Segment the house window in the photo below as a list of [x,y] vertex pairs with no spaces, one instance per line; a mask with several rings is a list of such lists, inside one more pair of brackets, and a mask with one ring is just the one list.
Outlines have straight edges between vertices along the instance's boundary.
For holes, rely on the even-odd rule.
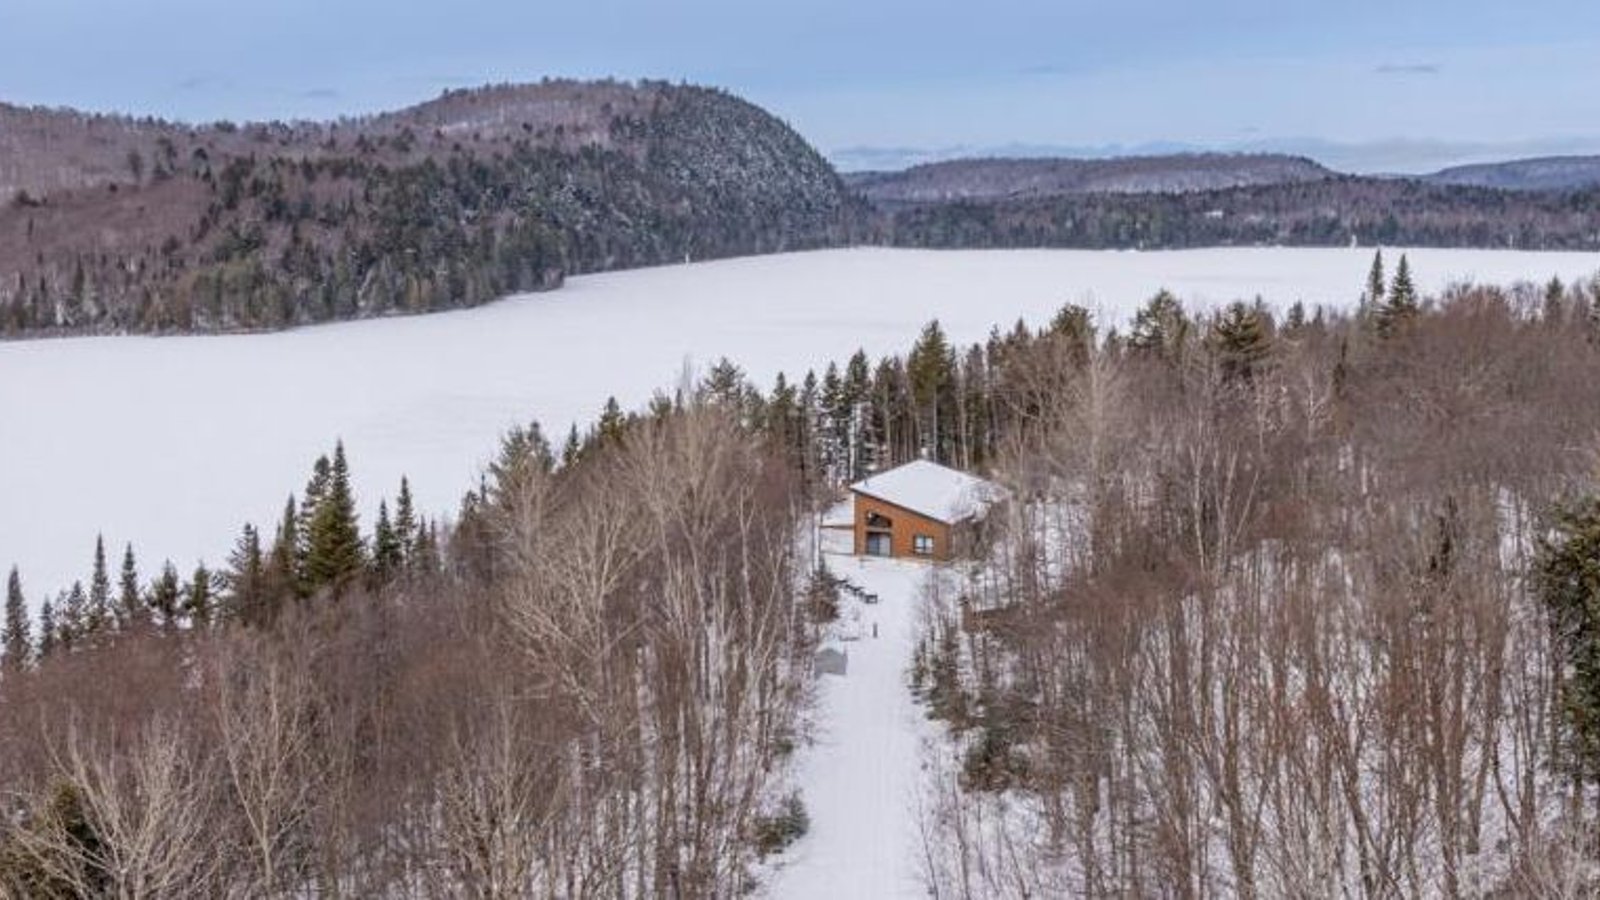
[[892,543],[890,533],[872,532],[866,535],[866,554],[870,556],[882,556],[886,557],[892,555]]
[[933,554],[934,550],[934,538],[929,535],[923,535],[919,534],[913,536],[913,552],[917,555],[928,556]]

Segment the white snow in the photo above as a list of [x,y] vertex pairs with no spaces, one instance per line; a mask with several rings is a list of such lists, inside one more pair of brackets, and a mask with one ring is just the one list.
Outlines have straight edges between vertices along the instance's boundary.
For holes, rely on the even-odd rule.
[[941,522],[954,524],[977,514],[999,497],[999,487],[967,473],[944,466],[929,460],[919,459],[877,474],[851,485],[851,490],[870,496]]
[[[428,317],[365,321],[252,336],[82,339],[0,342],[0,566],[20,564],[30,602],[88,574],[95,535],[103,530],[114,557],[125,540],[135,543],[146,576],[164,557],[190,568],[200,558],[220,564],[244,520],[271,528],[288,493],[303,487],[313,457],[345,439],[365,515],[409,473],[421,507],[430,514],[451,513],[506,427],[537,417],[558,440],[571,421],[590,422],[608,395],[633,408],[676,381],[687,362],[704,367],[726,354],[766,386],[779,369],[795,375],[863,348],[871,354],[905,351],[921,325],[935,316],[958,345],[1023,318],[1038,326],[1066,302],[1082,303],[1118,323],[1163,286],[1195,307],[1262,295],[1269,303],[1352,304],[1372,259],[1370,249],[1265,249],[1164,252],[845,250],[760,257],[575,278],[559,291]],[[1490,282],[1583,278],[1600,269],[1600,254],[1409,250],[1414,274],[1425,292],[1462,278]]]
[[849,659],[847,675],[819,677],[814,744],[801,749],[795,778],[811,821],[808,833],[776,859],[766,881],[766,895],[779,900],[925,897],[918,813],[924,743],[936,733],[909,690],[909,667],[917,634],[920,590],[933,569],[929,564],[910,561],[829,557],[831,571],[880,598],[874,605],[846,597],[837,631],[859,636],[847,644]]

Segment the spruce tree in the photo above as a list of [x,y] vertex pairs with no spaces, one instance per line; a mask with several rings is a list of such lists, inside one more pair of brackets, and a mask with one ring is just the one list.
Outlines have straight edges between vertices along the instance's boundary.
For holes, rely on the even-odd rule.
[[227,604],[229,615],[248,625],[260,625],[265,623],[267,568],[258,531],[253,525],[246,523],[229,557],[228,568],[222,579],[228,591]]
[[176,567],[168,560],[163,566],[161,573],[152,584],[148,597],[149,606],[159,626],[169,633],[176,629],[181,611],[182,589]]
[[1419,312],[1419,303],[1406,256],[1402,255],[1400,259],[1386,299],[1378,311],[1377,326],[1379,333],[1384,336],[1391,336],[1400,332]]
[[399,542],[405,565],[409,565],[411,552],[416,540],[418,524],[408,479],[403,475],[397,500],[394,524],[395,538]]
[[1539,542],[1536,560],[1536,585],[1548,615],[1565,666],[1560,684],[1561,728],[1567,766],[1580,781],[1600,782],[1600,500],[1590,499],[1580,504],[1557,511],[1553,523]]
[[299,536],[299,518],[295,498],[291,495],[288,499],[267,561],[266,582],[264,586],[265,598],[270,609],[263,611],[268,620],[274,619],[277,608],[284,600],[303,597],[303,582],[301,564],[301,542]]
[[88,600],[81,581],[74,581],[70,589],[62,596],[58,605],[59,611],[59,621],[57,627],[57,639],[61,647],[69,650],[78,645],[88,632],[87,626],[89,621]]
[[201,563],[196,569],[189,584],[184,592],[182,603],[182,610],[192,629],[199,631],[208,628],[212,620],[214,608],[214,587],[211,572]]
[[396,530],[392,525],[388,514],[386,502],[380,500],[378,516],[374,529],[372,566],[374,579],[379,584],[386,583],[400,573],[404,564],[404,548]]
[[940,462],[949,462],[950,443],[947,436],[951,423],[951,402],[954,383],[954,354],[938,322],[934,320],[925,326],[906,360],[906,370],[919,440],[919,451]]
[[125,546],[119,578],[119,610],[118,614],[122,627],[130,629],[142,627],[147,619],[147,612],[141,595],[139,577],[133,548],[130,542]]
[[567,438],[563,446],[561,457],[561,466],[570,467],[577,461],[582,449],[582,445],[577,427],[575,423],[570,428]]
[[607,400],[602,410],[597,426],[597,436],[599,441],[603,443],[615,444],[622,439],[626,423],[626,419],[615,397],[611,396]]
[[40,614],[38,644],[37,643],[38,656],[41,660],[53,654],[58,645],[59,631],[54,605],[49,599],[42,604]]
[[103,536],[97,536],[94,554],[92,574],[88,594],[88,605],[85,624],[85,632],[89,635],[99,635],[109,630],[114,620],[115,613],[111,605],[111,585],[104,546]]
[[3,629],[0,627],[0,652],[4,653],[0,661],[9,672],[21,671],[27,664],[31,656],[32,646],[31,628],[18,569],[13,565],[8,576]]
[[304,541],[307,548],[304,573],[307,587],[312,593],[330,587],[337,592],[349,578],[360,573],[366,564],[344,448],[341,441],[336,448],[322,496],[317,500]]
[[300,505],[296,527],[296,569],[303,581],[307,578],[308,560],[310,552],[310,538],[313,521],[329,490],[333,476],[331,463],[326,455],[322,455],[314,462],[312,475],[308,482]]
[[1375,254],[1367,277],[1366,288],[1361,298],[1360,311],[1364,313],[1370,313],[1385,301],[1385,273],[1381,250],[1377,250]]

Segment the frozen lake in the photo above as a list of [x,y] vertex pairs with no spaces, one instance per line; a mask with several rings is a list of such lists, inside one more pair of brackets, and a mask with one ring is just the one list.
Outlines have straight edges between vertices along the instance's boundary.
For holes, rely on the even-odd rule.
[[[572,421],[589,422],[610,394],[630,409],[677,382],[686,365],[702,368],[725,354],[766,386],[779,369],[797,375],[863,348],[872,354],[903,351],[924,322],[937,317],[957,342],[973,341],[1022,317],[1037,325],[1070,301],[1098,310],[1102,324],[1120,324],[1159,288],[1167,287],[1194,309],[1258,295],[1280,308],[1297,300],[1334,306],[1354,304],[1365,278],[1372,250],[1262,248],[1156,252],[839,250],[742,259],[573,278],[561,291],[508,299],[485,307],[424,317],[361,321],[261,336],[97,338],[0,343],[0,568],[19,564],[31,603],[88,573],[95,535],[104,532],[114,563],[124,541],[134,542],[146,578],[165,557],[187,572],[200,559],[219,565],[244,521],[260,523],[269,534],[288,493],[302,488],[314,456],[345,440],[365,521],[406,473],[429,514],[451,513],[507,426],[537,418],[557,442]],[[1425,294],[1458,280],[1498,283],[1586,278],[1600,270],[1600,254],[1411,249],[1412,271]],[[1385,251],[1391,271],[1400,251]]]

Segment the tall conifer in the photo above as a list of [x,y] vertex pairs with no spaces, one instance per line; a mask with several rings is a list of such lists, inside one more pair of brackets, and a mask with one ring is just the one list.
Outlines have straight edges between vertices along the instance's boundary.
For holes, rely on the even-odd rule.
[[31,656],[32,648],[31,623],[29,619],[18,569],[13,565],[8,576],[3,629],[0,627],[0,651],[4,654],[0,661],[8,671],[19,671],[25,667]]

